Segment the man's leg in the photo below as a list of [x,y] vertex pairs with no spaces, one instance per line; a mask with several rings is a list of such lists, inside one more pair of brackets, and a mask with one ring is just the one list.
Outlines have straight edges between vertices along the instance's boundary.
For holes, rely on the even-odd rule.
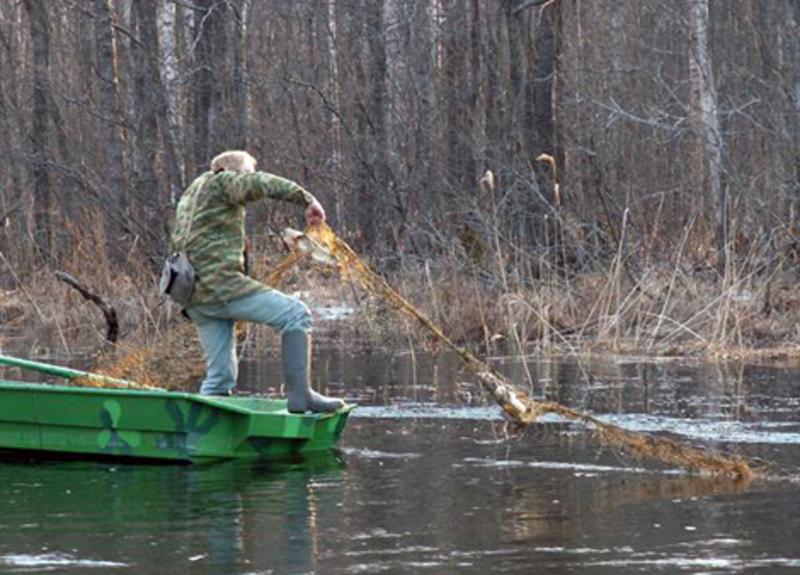
[[200,393],[204,395],[228,395],[236,384],[238,372],[238,365],[236,357],[234,331],[234,321],[229,319],[219,319],[205,315],[195,307],[187,311],[197,327],[204,352],[207,366],[206,376],[201,386]]
[[291,331],[311,332],[312,320],[310,310],[304,303],[277,290],[272,289],[261,291],[232,300],[225,307],[228,317],[265,324],[277,330],[282,334]]
[[331,412],[342,408],[345,404],[342,399],[328,397],[313,390],[310,383],[310,372],[311,338],[309,333],[297,330],[284,332],[282,336],[282,362],[284,378],[287,390],[288,410],[294,413],[302,413],[308,410],[315,412]]
[[268,290],[234,300],[228,304],[229,311],[237,318],[270,325],[282,334],[282,365],[287,392],[288,408],[290,412],[302,413],[308,410],[315,412],[327,412],[334,411],[344,406],[343,400],[325,397],[310,388],[310,355],[311,343],[309,334],[312,324],[310,311],[305,304],[276,290]]

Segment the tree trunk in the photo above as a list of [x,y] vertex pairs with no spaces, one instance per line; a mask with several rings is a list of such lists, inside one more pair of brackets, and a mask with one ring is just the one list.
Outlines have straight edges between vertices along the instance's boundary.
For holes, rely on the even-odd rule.
[[504,0],[504,18],[507,29],[508,56],[510,92],[510,113],[507,120],[506,129],[506,139],[508,146],[506,152],[509,160],[515,157],[526,156],[523,125],[523,104],[525,73],[523,62],[521,40],[521,16],[516,10],[519,4],[519,0]]
[[552,12],[553,24],[553,65],[551,95],[552,140],[555,163],[554,178],[557,184],[564,180],[567,173],[567,160],[563,139],[563,123],[559,113],[563,104],[564,76],[562,62],[564,36],[563,31],[563,0],[555,0],[555,3],[544,9]]
[[237,13],[232,23],[234,28],[233,39],[233,67],[232,90],[233,120],[233,127],[232,146],[239,149],[246,149],[248,141],[248,127],[249,103],[247,89],[247,73],[244,52],[246,46],[247,20],[249,9],[249,0],[238,0],[235,4]]
[[419,105],[417,113],[417,123],[416,154],[414,159],[413,168],[418,174],[420,183],[430,183],[434,181],[434,171],[430,160],[433,147],[435,128],[433,109],[435,100],[434,82],[435,56],[433,48],[435,44],[432,16],[433,9],[430,0],[418,0],[416,7],[415,44],[421,48],[418,52],[418,60],[414,69],[419,82]]
[[788,114],[788,128],[791,132],[793,154],[794,182],[793,189],[791,193],[792,202],[791,219],[796,228],[800,227],[800,2],[794,1],[792,5],[792,14],[791,23],[789,27],[791,32],[790,37],[790,60],[794,62],[794,67],[789,78],[793,77],[788,89],[790,95],[789,100],[791,107]]
[[470,28],[470,77],[468,90],[469,96],[467,119],[470,151],[467,161],[466,172],[469,177],[477,178],[479,170],[477,164],[476,157],[484,157],[478,143],[482,141],[483,121],[485,114],[482,103],[482,64],[483,40],[482,36],[483,14],[480,0],[473,0],[471,10],[472,14]]
[[534,97],[535,107],[533,120],[535,137],[532,154],[534,158],[543,153],[553,155],[554,137],[553,90],[555,66],[555,38],[554,27],[556,7],[551,6],[538,17],[534,33],[535,43],[534,71],[532,75],[534,84]]
[[51,253],[51,187],[48,169],[50,131],[48,119],[50,93],[49,70],[50,48],[50,25],[48,11],[48,3],[44,0],[24,0],[24,5],[28,14],[32,45],[33,75],[33,88],[30,137],[32,150],[30,168],[34,188],[33,201],[33,215],[34,225],[33,234],[35,249],[40,260],[50,259]]
[[[123,118],[118,105],[119,100],[115,38],[112,26],[112,10],[109,0],[94,0],[95,22],[96,68],[99,85],[100,105],[100,113],[106,125],[102,133],[107,179],[107,192],[114,209],[123,219],[128,210],[127,194],[128,190],[125,166],[125,158],[120,127]],[[114,248],[119,246],[117,239],[109,236],[110,246]]]
[[364,87],[366,94],[364,110],[359,113],[357,123],[360,142],[358,162],[362,164],[360,184],[358,188],[358,221],[365,243],[375,245],[378,236],[381,203],[375,200],[379,197],[383,198],[389,191],[388,162],[388,137],[386,119],[387,90],[386,86],[387,64],[384,36],[384,0],[366,0],[363,7],[363,14],[356,18],[357,25],[363,32],[364,38],[360,43],[361,65],[356,67],[357,81],[359,85]]
[[[24,208],[31,203],[30,194],[23,182],[23,177],[20,172],[18,158],[23,148],[21,142],[24,137],[13,96],[7,95],[4,83],[0,82],[0,133],[6,134],[5,138],[0,139],[0,154],[7,159],[7,172],[11,184],[7,194],[3,189],[1,210],[5,217],[0,222],[4,229],[2,235],[4,240],[2,250],[9,254],[10,248],[16,251],[14,260],[25,261],[30,257],[30,247],[28,223]],[[6,53],[0,49],[0,77],[12,79],[15,85],[18,80],[16,68],[2,56]]]
[[[486,73],[485,82],[486,98],[484,116],[484,123],[488,147],[487,153],[490,167],[495,168],[505,161],[504,154],[498,150],[498,144],[502,139],[502,129],[505,113],[505,106],[506,100],[500,72],[505,64],[501,56],[500,37],[500,25],[487,26],[486,37],[487,48],[485,68]],[[494,21],[498,21],[498,6],[493,6],[494,11],[487,17]]]
[[338,52],[337,0],[327,0],[327,19],[328,39],[327,46],[328,50],[329,68],[328,72],[330,85],[329,94],[333,109],[328,111],[328,115],[331,132],[331,157],[334,206],[334,223],[342,225],[342,193],[341,189],[342,167],[342,129],[340,116],[341,110],[341,97]]
[[390,183],[388,160],[387,108],[388,104],[387,89],[387,59],[385,41],[386,31],[384,21],[384,0],[367,0],[367,45],[369,52],[369,82],[371,90],[370,105],[370,121],[372,125],[373,137],[373,162],[374,178],[378,193],[383,194],[388,192],[387,188]]
[[165,123],[162,131],[164,139],[167,144],[168,164],[171,185],[179,188],[178,194],[183,190],[186,179],[186,170],[183,159],[185,151],[181,135],[182,131],[180,108],[180,76],[178,66],[176,47],[176,5],[172,2],[162,2],[160,6],[160,11],[158,23],[159,69],[166,108],[164,116]]
[[226,4],[215,0],[203,0],[197,3],[198,8],[195,12],[195,47],[194,104],[193,108],[194,124],[194,160],[198,169],[205,169],[213,155],[227,147],[226,142],[220,141],[222,86],[221,70],[224,66],[225,42],[225,26]]
[[446,176],[457,186],[459,194],[474,189],[477,174],[468,173],[469,159],[472,153],[467,119],[469,100],[469,87],[464,84],[469,81],[469,62],[468,57],[469,43],[468,12],[469,4],[455,3],[448,6],[445,14],[443,48],[442,77],[439,100],[444,108],[442,112],[445,118],[444,135],[445,164]]
[[[22,116],[19,111],[19,99],[17,89],[20,83],[18,60],[18,44],[7,38],[5,49],[0,50],[0,77],[9,80],[9,84],[0,84],[0,132],[7,135],[2,139],[4,147],[3,154],[8,160],[7,167],[11,185],[12,198],[5,194],[4,212],[9,209],[9,203],[19,203],[20,207],[15,214],[26,214],[23,208],[32,204],[27,189],[18,159],[20,155],[27,152],[23,143],[27,136]],[[15,217],[16,226],[6,227],[6,234],[17,234],[20,239],[25,238],[24,248],[30,247],[27,217]],[[14,20],[15,14],[24,9],[18,6],[4,5],[0,11],[0,18]]]
[[724,270],[726,262],[727,232],[728,224],[728,204],[726,194],[721,182],[722,145],[719,120],[717,110],[717,98],[713,79],[708,40],[709,20],[708,0],[689,0],[690,38],[689,76],[691,93],[690,104],[692,124],[698,144],[693,157],[693,176],[695,183],[711,201],[716,225],[716,239],[720,270]]
[[134,27],[138,33],[139,43],[131,47],[134,72],[134,108],[136,113],[134,125],[136,136],[136,156],[134,189],[138,200],[137,204],[146,210],[146,222],[155,221],[160,207],[158,199],[159,182],[156,176],[158,132],[157,113],[159,109],[159,96],[161,95],[160,80],[155,63],[158,57],[158,40],[156,32],[157,5],[155,0],[138,0],[132,4]]

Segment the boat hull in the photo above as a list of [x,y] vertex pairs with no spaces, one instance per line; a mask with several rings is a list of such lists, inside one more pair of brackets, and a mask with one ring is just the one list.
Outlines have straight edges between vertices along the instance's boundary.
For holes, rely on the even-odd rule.
[[190,462],[236,458],[259,458],[281,459],[334,447],[354,406],[347,406],[332,414],[292,414],[287,411],[285,400],[250,397],[210,397],[187,393],[77,387],[0,381],[0,450],[15,450],[104,457]]

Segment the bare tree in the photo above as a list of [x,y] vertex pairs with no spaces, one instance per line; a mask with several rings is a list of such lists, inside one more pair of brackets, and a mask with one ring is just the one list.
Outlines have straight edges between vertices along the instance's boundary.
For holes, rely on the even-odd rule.
[[193,75],[193,114],[192,118],[194,133],[194,161],[197,166],[206,166],[215,149],[226,147],[224,142],[220,142],[218,138],[222,113],[222,71],[225,63],[224,56],[226,46],[225,19],[228,15],[227,4],[213,0],[201,0],[197,5],[194,18],[194,35],[193,44],[195,68]]
[[50,172],[48,168],[50,131],[48,102],[51,98],[51,89],[49,77],[50,59],[50,25],[48,11],[48,3],[44,0],[25,0],[24,5],[29,18],[30,31],[33,48],[32,54],[33,66],[33,92],[30,130],[31,152],[29,165],[34,188],[33,200],[34,227],[33,236],[37,252],[40,258],[50,258],[52,245],[51,210],[51,195]]
[[[0,216],[22,198],[22,207],[11,214],[6,253],[30,263],[23,240],[29,229],[40,256],[65,257],[76,238],[61,222],[81,222],[85,214],[97,219],[98,229],[114,230],[106,251],[142,249],[149,255],[164,246],[162,225],[188,177],[222,147],[248,147],[258,156],[262,167],[300,181],[329,205],[333,224],[353,237],[358,248],[379,257],[449,255],[480,263],[478,244],[490,238],[502,261],[558,265],[566,274],[601,269],[620,254],[649,266],[671,259],[676,238],[686,238],[687,269],[701,268],[712,257],[724,266],[726,253],[737,258],[764,234],[781,235],[775,249],[796,241],[800,209],[800,8],[795,0],[715,3],[704,0],[633,2],[546,0],[135,0],[25,0],[0,6],[0,127],[6,135],[0,147],[9,164],[0,174]],[[477,183],[488,167],[496,176],[494,189]],[[536,162],[545,153],[554,160]]]
[[694,173],[703,195],[711,199],[717,231],[716,235],[720,269],[724,269],[727,242],[728,208],[727,196],[722,184],[722,143],[718,113],[717,99],[708,46],[709,16],[708,0],[689,0],[690,45],[689,66],[691,93],[691,118],[698,145],[693,160]]
[[[31,196],[24,181],[24,174],[17,159],[23,146],[21,143],[25,136],[25,127],[19,111],[19,101],[15,87],[19,84],[18,70],[14,63],[17,49],[14,39],[3,30],[0,34],[0,76],[12,80],[11,86],[6,86],[5,82],[0,82],[0,130],[7,136],[0,141],[0,151],[7,160],[6,165],[9,181],[3,188],[1,208],[4,216],[0,221],[5,227],[3,251],[19,251],[22,259],[27,259],[30,248],[28,221],[28,209],[32,204]],[[6,4],[2,9],[7,11],[12,10],[16,11],[22,8]],[[23,237],[26,241],[20,242]]]
[[[95,12],[94,28],[96,48],[96,69],[100,98],[100,112],[104,124],[102,134],[107,177],[107,192],[114,210],[121,215],[127,213],[128,207],[127,193],[128,189],[126,170],[126,162],[121,130],[124,120],[119,104],[120,98],[118,87],[117,58],[113,25],[112,8],[108,0],[94,0],[92,5]],[[114,239],[110,239],[110,247],[119,245]]]
[[170,179],[172,185],[182,189],[186,178],[183,157],[177,152],[183,148],[181,135],[182,131],[180,108],[181,104],[180,87],[180,77],[176,44],[176,4],[172,2],[161,2],[158,21],[159,72],[166,102],[166,129],[169,135],[165,134],[165,141],[169,142],[173,157],[169,164],[174,165],[174,172]]
[[337,10],[337,0],[327,0],[327,43],[329,67],[329,89],[330,109],[327,111],[332,134],[331,155],[335,222],[342,222],[342,192],[341,187],[342,151],[342,130],[340,113],[341,105],[341,91],[339,67],[339,60]]
[[247,88],[247,73],[245,52],[247,39],[247,22],[250,12],[250,0],[237,0],[231,4],[234,8],[234,16],[231,23],[233,28],[232,43],[233,58],[232,97],[232,121],[233,129],[231,146],[236,148],[243,149],[247,147],[248,135],[249,104]]

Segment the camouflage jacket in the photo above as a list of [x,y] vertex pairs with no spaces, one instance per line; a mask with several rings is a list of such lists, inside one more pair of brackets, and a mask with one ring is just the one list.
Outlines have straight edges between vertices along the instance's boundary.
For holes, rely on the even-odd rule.
[[263,172],[243,173],[223,171],[216,174],[207,172],[196,178],[182,196],[178,204],[171,239],[173,249],[186,251],[196,271],[197,281],[190,305],[225,302],[269,288],[244,274],[245,224],[245,204],[266,197],[306,206],[314,201],[314,196],[293,181]]

